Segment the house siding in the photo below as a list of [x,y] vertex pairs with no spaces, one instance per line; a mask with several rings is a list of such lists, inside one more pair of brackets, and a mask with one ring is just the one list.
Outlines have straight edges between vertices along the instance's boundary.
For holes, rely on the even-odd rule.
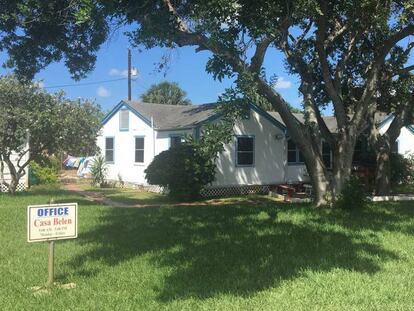
[[[411,130],[406,127],[403,127],[399,136],[397,139],[398,143],[398,153],[402,155],[407,156],[411,154],[414,154],[414,134]],[[391,123],[393,118],[389,118],[382,126],[380,129],[380,133],[383,134],[389,127]]]
[[[110,163],[107,163],[108,171],[107,180],[118,180],[119,176],[123,181],[133,183],[142,184],[146,184],[144,171],[148,165],[152,160],[154,156],[153,129],[145,122],[135,114],[130,111],[129,116],[129,130],[120,130],[119,121],[120,119],[118,110],[110,119],[107,119],[97,139],[97,144],[101,151],[102,156],[105,154],[105,137],[114,137],[114,161]],[[135,137],[145,137],[144,148],[144,163],[135,163]]]
[[[224,146],[224,151],[219,156],[217,160],[217,168],[216,179],[211,186],[253,185],[261,185],[281,183],[285,182],[286,178],[286,143],[284,131],[270,122],[269,120],[252,109],[251,114],[249,119],[238,121],[234,127],[234,135],[231,142]],[[236,136],[250,136],[254,137],[254,164],[251,166],[236,166]],[[278,140],[276,136],[284,137]]]
[[[231,142],[224,146],[224,150],[217,159],[216,179],[211,186],[259,185],[275,184],[288,182],[307,181],[305,165],[291,167],[287,165],[287,144],[284,129],[254,109],[251,109],[250,118],[238,121],[234,127],[234,135]],[[170,136],[185,135],[202,135],[200,129],[181,129],[156,131],[147,122],[131,111],[129,115],[129,130],[120,130],[119,121],[119,111],[123,108],[119,106],[119,110],[106,119],[97,140],[101,153],[105,154],[105,137],[114,137],[114,162],[108,163],[108,180],[116,181],[120,176],[123,181],[136,184],[147,185],[144,171],[156,155],[170,148]],[[254,166],[236,166],[236,136],[254,136]],[[135,163],[135,137],[145,137],[144,163]]]

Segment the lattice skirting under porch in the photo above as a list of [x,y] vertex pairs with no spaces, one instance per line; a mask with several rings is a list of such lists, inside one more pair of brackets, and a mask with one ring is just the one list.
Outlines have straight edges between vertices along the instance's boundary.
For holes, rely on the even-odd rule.
[[[25,191],[27,188],[27,186],[23,183],[19,183],[16,189],[17,192]],[[4,184],[0,184],[0,192],[8,192],[8,186],[7,186]]]
[[[201,195],[206,198],[211,197],[221,197],[238,195],[259,194],[268,194],[272,185],[235,185],[233,186],[211,186],[206,188],[202,190]],[[123,187],[135,189],[142,191],[146,191],[156,193],[161,193],[168,194],[168,189],[158,185],[141,185],[129,183],[124,183]],[[119,187],[118,183],[116,186]]]
[[234,185],[236,186],[210,187],[206,188],[202,190],[201,195],[204,197],[217,197],[237,195],[260,194],[268,194],[270,190],[271,185]]

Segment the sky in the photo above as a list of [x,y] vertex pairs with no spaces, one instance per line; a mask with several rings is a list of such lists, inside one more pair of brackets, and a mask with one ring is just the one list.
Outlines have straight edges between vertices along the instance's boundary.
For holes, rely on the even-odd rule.
[[[217,101],[218,97],[224,90],[232,85],[233,81],[228,79],[221,82],[214,80],[212,76],[205,71],[205,66],[210,54],[206,51],[196,53],[195,48],[188,47],[170,50],[158,48],[140,51],[132,48],[132,66],[137,69],[138,74],[132,83],[132,99],[136,99],[153,84],[158,83],[164,80],[178,82],[181,88],[186,91],[189,99],[195,104],[209,103]],[[121,30],[112,35],[109,41],[103,44],[97,55],[97,60],[95,68],[86,78],[79,81],[72,80],[68,71],[62,62],[52,64],[37,74],[35,78],[49,93],[63,89],[70,99],[85,98],[96,101],[104,111],[108,111],[123,99],[127,99],[127,80],[121,78],[126,78],[127,72],[127,50],[130,46],[126,37]],[[273,57],[266,60],[265,65],[268,71],[278,76],[278,81],[275,86],[284,98],[295,107],[300,107],[300,102],[297,79],[286,74],[284,68],[282,55],[275,52]],[[158,73],[157,66],[164,55],[170,57],[169,69]],[[0,54],[0,63],[5,62],[6,54]],[[117,79],[122,79],[110,82],[104,81]],[[7,71],[0,69],[3,74]],[[81,85],[86,83],[94,83],[87,85]],[[72,85],[61,87],[53,86]]]

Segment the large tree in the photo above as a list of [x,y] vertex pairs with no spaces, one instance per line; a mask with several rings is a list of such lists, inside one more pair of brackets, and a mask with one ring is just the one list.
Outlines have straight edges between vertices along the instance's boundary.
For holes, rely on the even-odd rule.
[[[52,94],[47,93],[36,85],[29,82],[20,82],[12,76],[2,76],[0,82],[0,183],[5,184],[11,193],[15,192],[20,179],[25,175],[27,167],[32,160],[45,155],[49,155],[59,152],[70,152],[80,154],[90,154],[95,152],[97,135],[100,127],[101,113],[99,107],[90,102],[66,100],[62,93]],[[5,167],[9,172],[11,177],[10,181],[5,180]]]
[[407,70],[390,70],[387,68],[381,73],[380,90],[377,100],[378,107],[382,111],[393,115],[393,119],[385,132],[381,134],[378,127],[379,123],[376,119],[375,111],[371,111],[369,118],[369,141],[376,154],[376,158],[375,191],[377,195],[389,195],[391,188],[391,157],[392,147],[396,142],[404,126],[414,124],[414,75]]
[[[376,110],[379,77],[384,67],[392,60],[396,48],[410,51],[405,39],[414,34],[414,0],[392,1],[362,0],[326,1],[318,0],[257,1],[243,0],[212,0],[100,1],[95,0],[67,1],[30,2],[30,9],[24,9],[27,1],[15,1],[24,5],[2,4],[5,9],[11,8],[13,14],[2,14],[7,18],[0,29],[5,31],[1,40],[0,47],[9,51],[11,65],[17,68],[17,72],[30,74],[82,46],[89,47],[89,55],[80,54],[68,60],[67,64],[74,76],[78,77],[90,70],[95,49],[107,38],[109,24],[128,25],[134,29],[129,32],[130,41],[135,45],[146,48],[194,46],[197,52],[209,51],[211,56],[206,69],[218,79],[228,76],[235,79],[237,87],[231,92],[252,100],[266,102],[279,112],[290,134],[302,152],[315,190],[316,205],[325,205],[327,193],[337,196],[351,172],[353,152],[357,138],[367,124],[367,116],[371,110]],[[300,124],[290,110],[286,100],[273,88],[271,66],[265,67],[281,53],[284,57],[287,70],[299,78],[305,114],[305,124]],[[332,105],[338,128],[337,133],[330,133],[321,115],[321,107]],[[333,153],[332,177],[324,164],[321,153],[322,139],[330,145]],[[85,35],[79,35],[73,43],[71,39],[81,27],[88,29]],[[36,45],[35,54],[27,53],[39,39],[40,44]],[[23,52],[30,55],[30,62],[23,61]],[[59,16],[58,27],[49,27],[57,21],[55,16]],[[42,27],[54,29],[45,34]]]
[[186,97],[187,93],[181,89],[177,82],[173,82],[163,81],[159,83],[151,85],[149,89],[145,93],[141,95],[141,99],[145,102],[152,103],[164,104],[175,105],[191,105],[191,101]]

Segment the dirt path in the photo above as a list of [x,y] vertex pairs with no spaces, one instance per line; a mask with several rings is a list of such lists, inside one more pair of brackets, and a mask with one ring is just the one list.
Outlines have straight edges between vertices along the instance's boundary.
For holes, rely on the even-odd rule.
[[63,184],[63,189],[68,191],[73,192],[84,197],[86,200],[100,204],[102,204],[114,207],[144,207],[142,206],[130,205],[108,199],[103,193],[95,192],[96,191],[85,190],[76,183],[69,183],[67,184]]

